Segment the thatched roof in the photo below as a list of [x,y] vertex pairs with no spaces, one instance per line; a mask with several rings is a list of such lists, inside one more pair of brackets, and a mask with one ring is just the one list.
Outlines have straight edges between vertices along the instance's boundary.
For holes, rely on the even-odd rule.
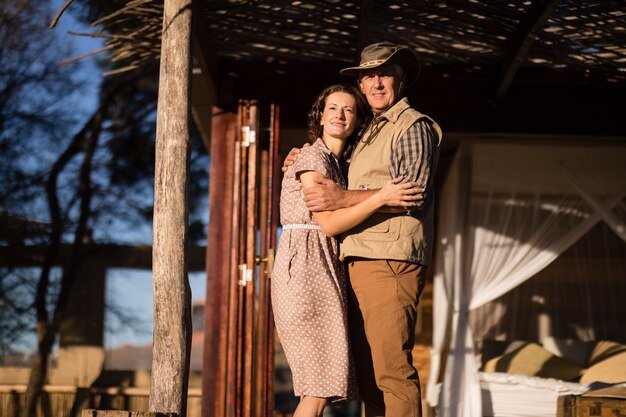
[[371,40],[390,40],[410,46],[417,51],[426,67],[452,67],[468,72],[478,73],[492,66],[510,65],[512,59],[520,60],[522,66],[532,66],[583,73],[594,72],[608,82],[626,81],[626,12],[623,1],[580,2],[576,1],[544,2],[536,7],[530,2],[440,1],[396,1],[356,2],[331,0],[327,1],[293,1],[289,3],[273,1],[230,2],[226,1],[206,1],[205,8],[209,32],[217,49],[217,56],[222,60],[276,62],[333,60],[353,64],[359,44],[366,44]]
[[[416,50],[427,68],[452,67],[468,73],[478,73],[494,66],[510,66],[514,60],[524,67],[545,68],[595,77],[607,82],[624,82],[626,78],[626,6],[622,0],[580,1],[426,1],[351,1],[329,0],[316,1],[224,0],[205,0],[200,2],[203,19],[198,21],[198,32],[209,37],[218,61],[245,63],[275,63],[278,67],[294,62],[335,61],[350,64],[354,62],[358,49],[372,40],[389,40],[409,46]],[[134,0],[120,11],[93,23],[104,25],[112,37],[107,42],[113,61],[125,60],[132,65],[140,65],[150,60],[158,60],[163,2],[150,0]]]
[[[529,90],[525,83],[536,85],[561,85],[560,89],[545,93],[568,101],[574,87],[587,97],[575,106],[604,102],[611,109],[617,101],[614,91],[626,92],[626,6],[623,0],[576,1],[572,0],[497,1],[467,0],[382,0],[378,1],[308,0],[277,1],[273,0],[197,0],[195,15],[195,41],[210,59],[217,83],[236,82],[239,97],[251,92],[275,98],[289,92],[261,91],[259,84],[270,84],[276,80],[283,86],[304,78],[316,90],[337,75],[337,69],[355,63],[360,49],[371,42],[387,40],[409,46],[417,52],[422,62],[421,77],[426,87],[436,85],[447,90],[450,83],[473,84],[463,95],[482,90],[481,102],[506,99],[514,88]],[[155,0],[132,0],[120,11],[95,22],[104,30],[111,59],[120,65],[115,72],[142,69],[158,62],[163,3]],[[310,91],[303,85],[307,105]],[[475,104],[468,104],[468,111],[476,108]],[[608,98],[601,95],[610,90]]]

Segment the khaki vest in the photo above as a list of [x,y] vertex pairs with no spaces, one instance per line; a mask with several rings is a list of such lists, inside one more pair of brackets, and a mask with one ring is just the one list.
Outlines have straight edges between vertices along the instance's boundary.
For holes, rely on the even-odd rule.
[[[341,258],[352,256],[373,259],[390,259],[414,262],[429,266],[431,261],[434,236],[434,199],[432,196],[426,206],[410,215],[404,214],[376,213],[355,228],[341,236]],[[389,167],[392,150],[400,137],[418,120],[425,119],[430,121],[439,137],[432,168],[434,172],[436,167],[442,135],[440,127],[432,119],[411,108],[405,97],[372,122],[353,152],[348,173],[348,189],[352,190],[380,188],[391,179]]]

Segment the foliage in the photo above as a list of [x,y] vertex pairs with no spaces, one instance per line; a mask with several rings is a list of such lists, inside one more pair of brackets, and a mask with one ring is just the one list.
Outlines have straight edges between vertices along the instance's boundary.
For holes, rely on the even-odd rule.
[[[74,243],[82,212],[81,203],[88,200],[85,239],[92,242],[137,243],[149,244],[151,240],[155,122],[158,78],[155,69],[139,73],[96,79],[101,97],[109,97],[101,124],[102,130],[86,132],[98,138],[89,167],[89,199],[85,201],[84,178],[81,173],[87,141],[79,141],[76,149],[70,149],[73,140],[82,134],[95,110],[84,106],[84,93],[87,82],[94,82],[94,78],[81,79],[83,61],[66,66],[58,65],[64,60],[75,55],[57,31],[47,29],[54,12],[47,3],[23,0],[0,3],[0,142],[0,220],[8,216],[13,225],[0,233],[0,246],[31,245],[50,245],[53,239],[50,226],[53,222],[46,189],[60,158],[68,157],[54,181],[59,208],[60,229],[60,243]],[[15,334],[10,338],[4,337],[16,329],[32,334],[34,327],[35,295],[38,285],[38,276],[34,271],[2,268],[0,272],[0,354],[23,346],[23,339]],[[208,190],[208,156],[196,133],[192,144],[190,206],[190,243],[203,244],[206,230],[206,198]],[[54,311],[53,305],[59,292],[58,277],[54,273],[47,287],[41,289],[46,292],[48,310]],[[68,12],[75,10],[90,18],[104,9],[89,9],[90,2],[75,2],[83,8],[71,7]],[[128,311],[117,309],[127,323]],[[24,220],[23,227],[13,220],[16,216]],[[111,2],[92,2],[109,8]]]
[[81,86],[72,75],[72,71],[62,68],[58,64],[67,51],[56,39],[44,31],[50,15],[32,6],[30,2],[3,2],[0,8],[0,100],[0,206],[16,214],[41,212],[44,208],[41,204],[42,184],[52,156],[69,132],[69,127],[77,123],[76,113],[67,112],[66,108],[76,97],[74,92],[80,90]]

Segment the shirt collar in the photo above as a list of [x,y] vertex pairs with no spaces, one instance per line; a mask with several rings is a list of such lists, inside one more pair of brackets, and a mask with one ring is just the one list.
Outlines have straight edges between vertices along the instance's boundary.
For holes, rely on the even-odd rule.
[[332,154],[332,153],[328,148],[321,138],[319,138],[314,142],[313,146],[316,146],[320,148],[324,153],[333,155]]
[[397,122],[397,121],[400,116],[406,109],[411,108],[407,97],[405,97],[400,100],[395,103],[395,104],[380,115],[374,117],[374,123],[377,123],[384,119],[393,123]]

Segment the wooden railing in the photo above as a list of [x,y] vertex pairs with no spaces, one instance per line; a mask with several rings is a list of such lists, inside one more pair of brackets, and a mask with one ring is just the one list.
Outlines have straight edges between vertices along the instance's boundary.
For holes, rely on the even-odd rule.
[[[79,388],[72,386],[60,386],[46,385],[40,399],[37,411],[37,417],[75,417],[80,415],[82,409],[118,410],[139,411],[148,411],[149,388],[128,388],[120,387],[98,388]],[[0,417],[18,417],[25,402],[25,385],[11,386],[0,386]],[[201,389],[191,387],[188,391],[187,417],[201,417]]]

